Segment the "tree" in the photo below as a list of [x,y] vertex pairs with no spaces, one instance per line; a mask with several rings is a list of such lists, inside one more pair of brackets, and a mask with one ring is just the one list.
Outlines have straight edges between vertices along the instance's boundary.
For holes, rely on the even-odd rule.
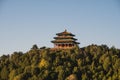
[[6,66],[4,66],[1,71],[1,79],[6,80],[8,79],[9,72]]
[[31,49],[33,50],[37,50],[38,48],[38,47],[35,43]]
[[48,68],[49,66],[49,62],[47,60],[43,59],[42,58],[39,64],[39,66],[42,70],[42,68]]
[[9,75],[9,80],[13,80],[16,75],[17,75],[15,70],[12,70]]
[[72,74],[68,76],[65,80],[78,80],[76,74]]
[[110,67],[111,63],[111,62],[109,57],[106,57],[103,63],[103,67],[105,71],[108,71]]

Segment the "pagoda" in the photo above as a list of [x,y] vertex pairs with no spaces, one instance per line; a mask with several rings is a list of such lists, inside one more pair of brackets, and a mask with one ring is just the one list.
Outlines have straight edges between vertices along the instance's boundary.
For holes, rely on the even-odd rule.
[[54,37],[54,39],[55,40],[51,41],[54,45],[54,48],[59,49],[70,49],[76,47],[74,46],[79,46],[77,45],[81,43],[75,41],[78,40],[74,38],[75,35],[69,32],[67,32],[67,30],[64,31],[60,33],[55,34],[58,36]]

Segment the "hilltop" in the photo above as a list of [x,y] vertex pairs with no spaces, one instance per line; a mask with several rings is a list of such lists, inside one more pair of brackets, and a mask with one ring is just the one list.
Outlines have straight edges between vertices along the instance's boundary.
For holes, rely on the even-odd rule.
[[21,52],[14,52],[13,54],[9,55],[4,55],[0,57],[0,80],[119,80],[120,78],[120,50],[113,47],[110,48],[105,45],[99,45],[101,46],[95,45],[90,45],[86,47],[82,48],[76,47],[72,49],[60,50],[52,50],[49,48],[44,47],[40,48],[37,47],[37,45],[33,45],[33,46],[29,51],[25,53]]

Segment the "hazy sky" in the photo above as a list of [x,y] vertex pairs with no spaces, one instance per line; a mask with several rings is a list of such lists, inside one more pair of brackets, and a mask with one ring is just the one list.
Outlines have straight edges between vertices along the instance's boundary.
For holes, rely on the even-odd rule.
[[63,31],[66,29],[76,35],[76,37],[81,44],[78,46],[82,47],[87,46],[91,44],[99,44],[97,45],[105,44],[109,46],[109,47],[114,46],[117,48],[120,48],[120,1],[118,0],[0,0],[0,55],[6,54],[10,54],[15,51],[21,51],[25,52],[29,50],[32,46],[33,44],[37,44],[39,48],[40,47],[45,46],[49,47],[53,47],[53,45],[50,41],[56,36],[55,34]]

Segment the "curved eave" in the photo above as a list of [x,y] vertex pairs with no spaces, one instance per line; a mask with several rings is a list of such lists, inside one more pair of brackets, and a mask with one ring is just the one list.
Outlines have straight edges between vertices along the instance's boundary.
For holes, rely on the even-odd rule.
[[77,44],[81,44],[79,42],[75,42]]
[[70,37],[54,37],[54,39],[69,39],[78,40],[76,38]]
[[50,41],[53,43],[64,43],[73,42],[75,41]]
[[70,43],[81,44],[79,42],[71,41],[56,41],[54,40],[50,42],[55,43]]
[[58,33],[55,35],[62,36],[60,35],[65,35],[76,36],[74,34],[70,33]]

